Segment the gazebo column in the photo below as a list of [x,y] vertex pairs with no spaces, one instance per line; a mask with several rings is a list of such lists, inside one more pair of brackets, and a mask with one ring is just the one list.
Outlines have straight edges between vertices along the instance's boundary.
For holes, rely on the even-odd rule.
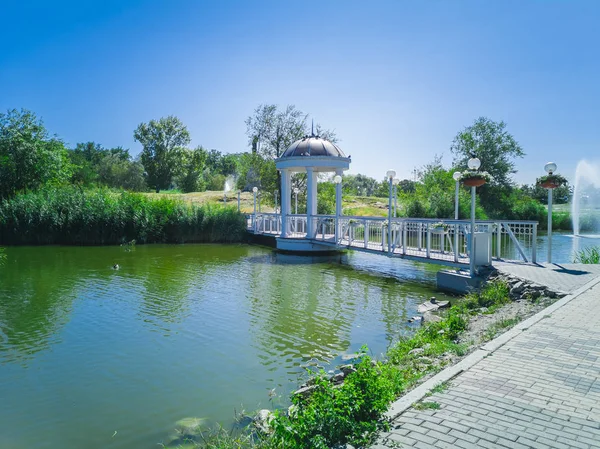
[[[340,222],[340,218],[342,214],[342,182],[340,182],[335,184],[336,190],[336,208],[335,231],[335,241],[337,244],[341,235]],[[343,177],[343,169],[339,168],[335,170],[336,176]]]
[[317,175],[314,171],[313,167],[307,167],[307,196],[306,200],[307,206],[307,238],[314,238],[316,233],[315,224],[315,217],[317,213]]
[[285,169],[281,171],[281,237],[287,237],[289,234],[289,218],[291,207],[291,170]]

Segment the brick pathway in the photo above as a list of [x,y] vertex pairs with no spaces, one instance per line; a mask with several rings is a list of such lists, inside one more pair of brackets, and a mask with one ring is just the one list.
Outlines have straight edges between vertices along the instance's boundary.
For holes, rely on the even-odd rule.
[[417,410],[411,407],[393,422],[391,432],[384,435],[374,449],[401,447],[434,448],[558,448],[600,448],[600,283],[529,328],[452,380],[446,390],[423,400],[440,404],[439,410]]

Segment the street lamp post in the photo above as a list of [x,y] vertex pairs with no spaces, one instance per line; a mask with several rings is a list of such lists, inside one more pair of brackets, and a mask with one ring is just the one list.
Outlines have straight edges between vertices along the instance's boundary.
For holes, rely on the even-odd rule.
[[241,208],[241,206],[240,208],[241,202],[241,192],[242,191],[238,190],[237,195],[237,208],[239,213]]
[[455,181],[455,220],[459,220],[459,182],[461,175],[461,173],[457,171],[453,173],[453,178]]
[[335,243],[338,244],[339,232],[339,221],[341,213],[341,200],[342,202],[341,193],[341,186],[342,178],[339,174],[333,177],[333,181],[336,187],[336,205],[335,228]]
[[399,179],[395,177],[394,176],[393,183],[393,191],[394,203],[393,216],[396,217],[397,215],[397,192],[399,181]]
[[391,243],[392,237],[391,239],[392,234],[391,230],[392,226],[392,198],[393,184],[393,180],[396,175],[396,171],[391,169],[386,172],[386,176],[388,180],[389,186],[389,193],[388,216],[388,253],[391,253],[392,246]]
[[[553,188],[548,188],[548,225],[547,223],[548,231],[548,247],[547,258],[548,263],[552,263],[552,212],[553,192]],[[552,162],[548,162],[544,167],[545,171],[551,176],[557,169],[557,165]]]
[[[476,248],[475,237],[475,211],[476,187],[472,186],[471,189],[471,227],[470,250],[470,276],[474,278],[475,272],[475,252]],[[481,165],[481,161],[475,157],[468,160],[468,168],[473,171],[477,171]]]
[[252,190],[253,191],[254,207],[254,214],[253,212],[254,217],[253,221],[254,227],[254,232],[256,232],[256,223],[257,215],[256,217],[257,211],[257,195],[258,189],[255,185]]

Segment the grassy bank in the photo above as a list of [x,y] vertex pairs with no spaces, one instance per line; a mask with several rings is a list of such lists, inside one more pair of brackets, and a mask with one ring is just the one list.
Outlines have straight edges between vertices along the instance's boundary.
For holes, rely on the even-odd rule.
[[[391,402],[409,390],[424,377],[440,370],[455,358],[466,354],[469,348],[467,344],[459,343],[461,337],[467,330],[471,316],[484,308],[490,313],[510,302],[508,285],[500,281],[492,281],[479,292],[470,294],[462,301],[448,310],[440,321],[428,323],[422,327],[411,337],[403,338],[389,349],[386,361],[374,361],[367,353],[366,349],[358,355],[341,385],[335,385],[323,371],[311,380],[312,390],[310,395],[293,395],[290,412],[275,411],[269,425],[273,431],[268,435],[256,435],[252,437],[247,434],[231,435],[221,430],[211,435],[204,435],[202,442],[190,442],[190,447],[213,449],[249,448],[272,449],[278,448],[295,449],[308,448],[325,449],[348,443],[356,447],[366,447],[372,442],[378,431],[387,428],[389,424],[382,418]],[[517,321],[503,320],[494,331],[511,326]]]
[[[376,216],[387,217],[388,197],[372,197],[344,195],[343,200],[343,214],[355,216]],[[182,193],[175,191],[166,191],[159,194],[151,193],[143,194],[154,199],[167,197],[180,199],[188,204],[205,206],[210,205],[223,205],[223,191],[211,191],[188,193]],[[544,231],[547,227],[547,206],[532,200],[524,206],[517,208],[508,219],[523,220],[534,220],[539,222],[539,230]],[[554,205],[553,218],[553,230],[572,231],[572,221],[569,204]],[[418,215],[424,218],[434,218],[423,209],[419,213],[419,208],[412,207],[418,198],[413,195],[406,195],[398,200],[398,216]],[[582,232],[592,232],[600,227],[600,222],[595,211],[584,210],[580,220]],[[247,213],[253,213],[253,196],[251,192],[242,192],[241,197],[241,211]],[[274,212],[274,205],[263,199],[261,203],[261,212]],[[229,191],[228,195],[227,204],[237,206],[237,194]],[[468,217],[469,209],[461,206],[461,218]],[[485,213],[482,208],[478,208],[478,216],[484,219]],[[303,213],[303,202],[298,212]],[[451,218],[453,214],[453,208],[447,218]]]
[[0,245],[33,245],[48,244],[93,245],[118,244],[134,240],[140,243],[229,242],[243,241],[245,233],[245,219],[235,209],[216,205],[194,206],[180,200],[174,195],[153,199],[145,195],[103,188],[83,189],[72,187],[48,188],[36,192],[19,194],[0,203]]

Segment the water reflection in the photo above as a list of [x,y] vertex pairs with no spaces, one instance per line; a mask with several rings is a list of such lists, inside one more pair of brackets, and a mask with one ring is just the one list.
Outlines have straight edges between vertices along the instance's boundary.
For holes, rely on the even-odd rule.
[[[24,360],[47,348],[53,335],[69,320],[73,302],[76,298],[75,292],[78,281],[77,277],[69,274],[78,264],[58,251],[51,260],[22,252],[15,255],[9,248],[7,262],[0,270],[0,364],[17,358],[15,351],[21,354],[19,358]],[[40,267],[43,262],[47,264],[44,268]]]
[[[149,245],[126,251],[119,247],[69,248],[8,248],[8,263],[0,270],[0,393],[4,405],[0,410],[0,436],[15,446],[46,448],[65,447],[148,448],[164,441],[178,419],[188,416],[205,417],[226,425],[242,404],[248,411],[268,405],[268,391],[275,386],[285,402],[288,391],[295,386],[305,364],[339,364],[339,354],[355,351],[365,343],[377,354],[385,351],[391,341],[410,330],[406,322],[418,303],[434,293],[431,287],[436,271],[418,265],[378,256],[352,254],[321,259],[281,255],[263,248],[240,245]],[[120,438],[111,437],[116,429]],[[118,262],[120,270],[110,268]]]

